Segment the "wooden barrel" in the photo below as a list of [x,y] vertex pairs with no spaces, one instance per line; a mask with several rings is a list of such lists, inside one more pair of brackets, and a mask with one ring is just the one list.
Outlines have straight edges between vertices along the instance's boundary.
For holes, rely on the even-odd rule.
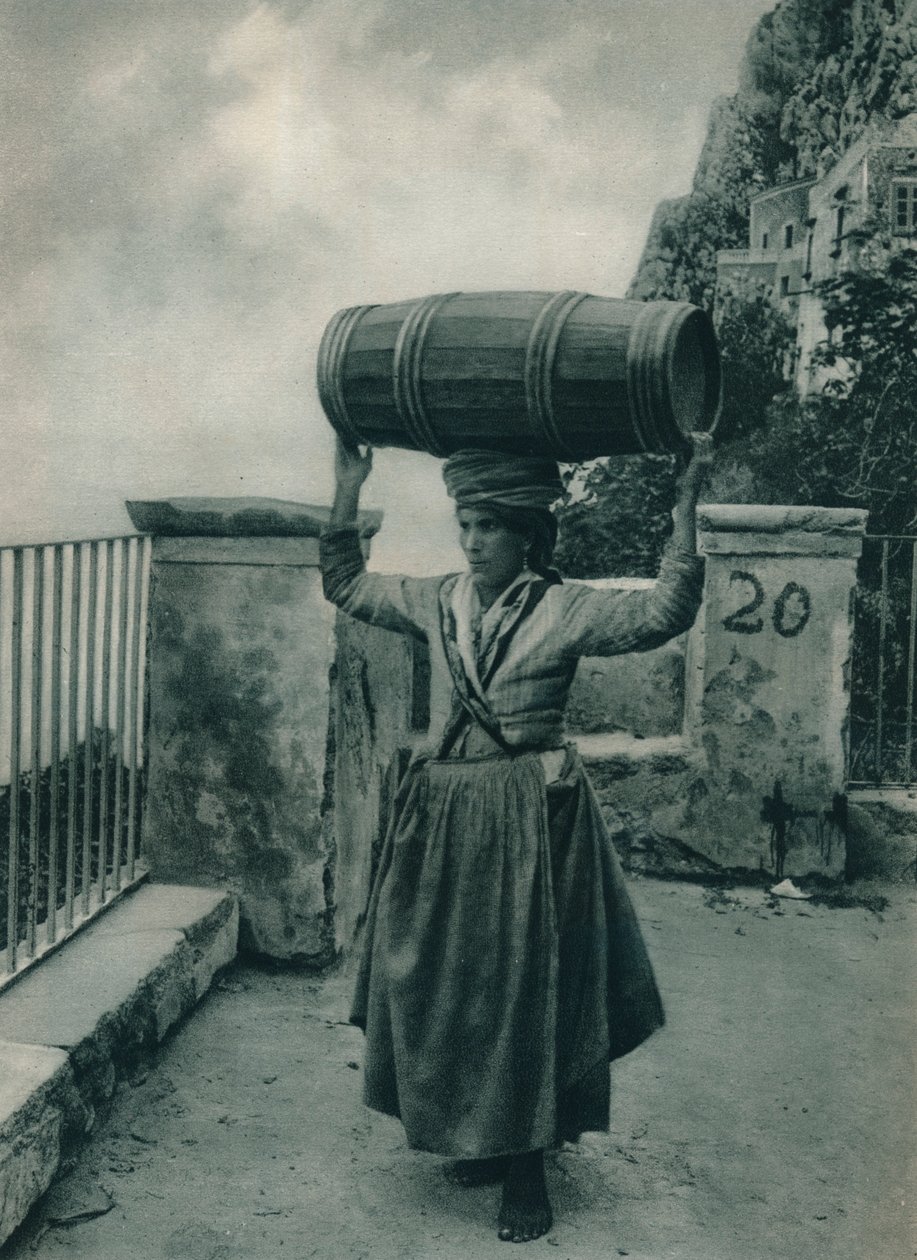
[[721,383],[718,351],[711,321],[704,311],[687,303],[626,301],[570,291],[556,293],[501,291],[435,295],[394,304],[352,307],[336,313],[325,330],[319,351],[318,389],[327,417],[346,442],[422,450],[441,457],[466,447],[549,454],[561,461],[577,461],[601,455],[684,451],[689,430],[714,430],[720,406]]

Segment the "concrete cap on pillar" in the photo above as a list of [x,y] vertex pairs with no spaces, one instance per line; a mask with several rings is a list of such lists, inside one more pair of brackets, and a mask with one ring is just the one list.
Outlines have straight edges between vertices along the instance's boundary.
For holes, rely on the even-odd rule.
[[[162,537],[283,537],[316,538],[329,524],[330,508],[266,497],[172,497],[149,501],[126,501],[126,508],[134,527],[141,532]],[[364,538],[373,537],[381,525],[383,512],[366,510],[359,513],[360,534]]]
[[732,554],[859,556],[868,515],[864,509],[748,504],[705,504],[697,508],[697,526],[700,537],[700,549],[707,555]]

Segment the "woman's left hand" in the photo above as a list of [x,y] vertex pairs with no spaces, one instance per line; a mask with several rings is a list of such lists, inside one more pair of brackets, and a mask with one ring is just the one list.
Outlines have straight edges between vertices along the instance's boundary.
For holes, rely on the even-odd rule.
[[713,439],[711,434],[703,432],[691,432],[689,436],[692,446],[692,455],[687,467],[678,482],[676,508],[692,510],[696,506],[700,492],[713,464]]
[[713,461],[713,442],[710,433],[693,433],[689,435],[692,446],[692,456],[685,471],[678,481],[677,495],[673,514],[673,541],[680,550],[692,554],[696,552],[696,531],[695,516],[699,494],[708,475]]

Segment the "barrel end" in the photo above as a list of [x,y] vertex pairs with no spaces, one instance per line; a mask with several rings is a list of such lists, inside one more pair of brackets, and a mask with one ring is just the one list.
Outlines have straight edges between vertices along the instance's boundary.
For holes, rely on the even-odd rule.
[[688,303],[661,301],[647,303],[634,322],[628,343],[626,372],[628,393],[635,429],[647,453],[689,453],[691,448],[688,433],[700,431],[716,434],[722,410],[722,374],[717,340],[710,316],[700,308]]

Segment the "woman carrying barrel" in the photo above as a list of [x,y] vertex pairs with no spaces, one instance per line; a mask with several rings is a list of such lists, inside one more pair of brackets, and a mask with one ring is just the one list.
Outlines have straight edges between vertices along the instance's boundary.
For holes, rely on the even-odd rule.
[[615,853],[579,756],[563,735],[563,710],[579,658],[653,649],[692,625],[701,598],[702,562],[695,553],[695,506],[710,454],[700,441],[680,485],[672,531],[654,588],[624,592],[563,583],[550,566],[557,526],[549,507],[562,491],[557,466],[550,459],[465,450],[443,465],[469,570],[461,574],[419,579],[366,573],[356,527],[358,499],[373,457],[338,442],[335,503],[321,546],[325,593],[345,614],[428,642],[432,668],[448,671],[453,687],[452,713],[434,745],[415,757],[395,801],[368,912],[352,1018],[366,1033],[364,1098],[370,1107],[401,1119],[410,1146],[452,1158],[451,1175],[462,1184],[504,1183],[497,1234],[506,1241],[526,1242],[547,1232],[552,1220],[544,1173],[543,1150],[609,1124],[609,1061],[632,1050],[664,1022],[661,1001]]

